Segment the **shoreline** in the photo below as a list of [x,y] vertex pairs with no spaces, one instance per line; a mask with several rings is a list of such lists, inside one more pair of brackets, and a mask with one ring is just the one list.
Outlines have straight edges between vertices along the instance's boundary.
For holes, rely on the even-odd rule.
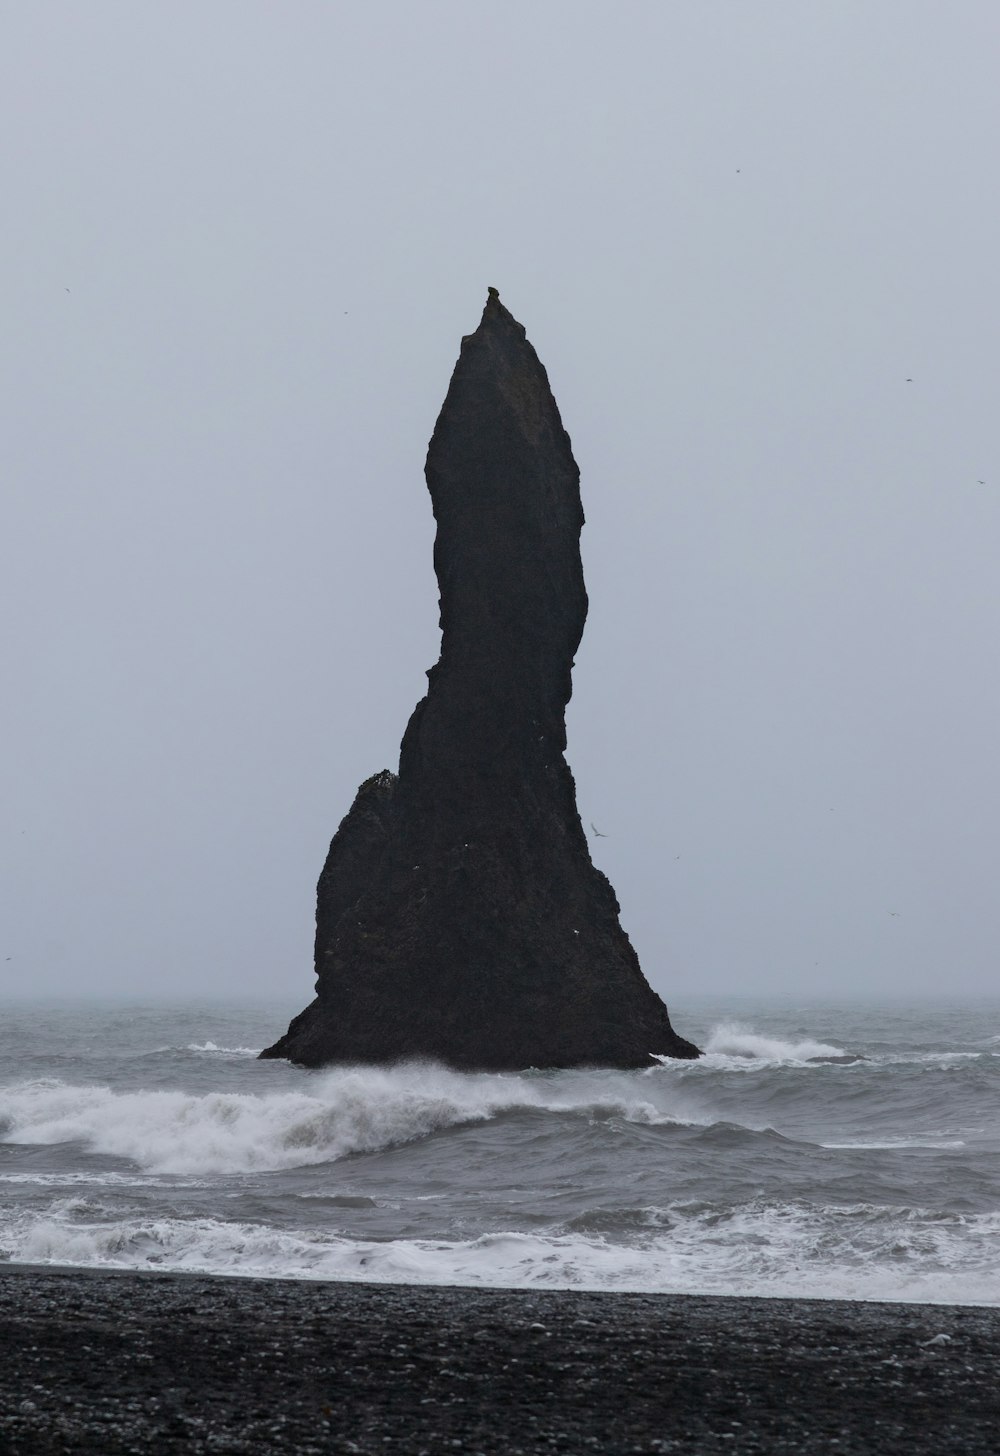
[[599,1297],[741,1301],[794,1305],[802,1304],[900,1308],[996,1311],[1000,1316],[1000,1302],[945,1299],[904,1299],[818,1294],[753,1293],[728,1291],[597,1288],[578,1285],[554,1286],[420,1281],[400,1279],[356,1279],[345,1275],[265,1274],[234,1269],[210,1271],[183,1268],[9,1261],[0,1263],[0,1279],[8,1275],[78,1275],[82,1277],[195,1280],[315,1286],[340,1285],[370,1289],[412,1289],[416,1291],[524,1295],[593,1295]]
[[1000,1307],[748,1296],[686,1295],[339,1282],[25,1264],[0,1267],[0,1456],[50,1452],[255,1452],[395,1452],[531,1453],[544,1451],[789,1453],[828,1449],[840,1453],[994,1452],[1000,1412],[995,1373],[1000,1359]]

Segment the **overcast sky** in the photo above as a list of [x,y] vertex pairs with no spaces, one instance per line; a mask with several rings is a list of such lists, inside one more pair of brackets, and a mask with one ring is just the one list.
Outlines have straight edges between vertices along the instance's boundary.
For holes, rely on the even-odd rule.
[[582,474],[590,615],[575,673],[568,751],[596,861],[612,878],[647,977],[672,1005],[698,993],[883,994],[998,990],[1000,848],[998,190],[1000,8],[994,0],[622,0],[406,0],[4,2],[0,7],[2,499],[0,510],[0,676],[3,686],[1,991],[311,998],[314,886],[331,836],[364,777],[397,764],[399,740],[439,648],[431,511],[421,468],[459,346],[495,284],[545,362]]

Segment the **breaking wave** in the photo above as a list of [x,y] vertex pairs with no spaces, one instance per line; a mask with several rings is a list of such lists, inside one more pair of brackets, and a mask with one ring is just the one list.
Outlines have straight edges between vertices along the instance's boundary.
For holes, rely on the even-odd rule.
[[384,1069],[368,1067],[338,1069],[309,1078],[308,1091],[267,1093],[215,1092],[199,1095],[178,1091],[116,1092],[106,1087],[72,1086],[50,1079],[0,1089],[0,1130],[9,1142],[40,1144],[74,1143],[90,1152],[128,1159],[147,1172],[176,1174],[239,1173],[277,1170],[335,1161],[354,1153],[375,1152],[463,1124],[486,1121],[508,1112],[536,1110],[653,1125],[704,1121],[665,1078],[659,1083],[642,1073],[568,1072],[555,1075],[464,1074],[429,1063],[412,1063]]
[[772,1012],[768,1023],[708,1022],[701,1060],[657,1063],[645,1069],[463,1074],[431,1063],[310,1070],[252,1061],[269,1025],[239,1011],[129,1013],[127,1037],[114,1017],[68,1011],[54,1033],[36,1026],[27,1045],[10,1033],[0,1089],[0,1259],[100,1267],[177,1269],[220,1274],[421,1283],[1000,1303],[1000,1057],[996,1013],[951,1010],[947,1024],[919,1008],[878,1021],[826,1008],[820,1020],[801,1022],[802,1011]]
[[215,1042],[209,1040],[201,1044],[191,1042],[185,1049],[192,1052],[211,1053],[226,1055],[256,1057],[260,1054],[262,1048],[250,1048],[241,1046],[235,1047],[218,1046]]
[[714,1028],[710,1034],[704,1049],[707,1056],[737,1058],[758,1063],[765,1062],[775,1064],[806,1063],[852,1059],[852,1054],[839,1047],[807,1038],[793,1042],[761,1034],[737,1022],[725,1022]]
[[13,1223],[2,1229],[3,1256],[25,1262],[136,1269],[154,1268],[218,1274],[416,1284],[730,1294],[985,1304],[1000,1304],[1000,1214],[966,1216],[909,1208],[870,1205],[826,1206],[756,1200],[724,1210],[704,1205],[678,1205],[668,1209],[628,1210],[630,1229],[589,1230],[581,1219],[561,1230],[543,1233],[496,1231],[465,1239],[356,1239],[327,1230],[285,1229],[213,1218],[152,1217],[107,1219],[85,1198],[65,1198],[50,1207],[45,1216]]

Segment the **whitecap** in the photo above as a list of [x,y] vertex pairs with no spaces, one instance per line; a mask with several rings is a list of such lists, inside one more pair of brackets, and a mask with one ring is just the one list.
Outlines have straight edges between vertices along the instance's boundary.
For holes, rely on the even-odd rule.
[[823,1141],[819,1146],[833,1150],[897,1150],[922,1148],[927,1149],[953,1149],[965,1147],[966,1143],[961,1139],[951,1139],[915,1136],[910,1138],[900,1137],[866,1141],[845,1141],[841,1142]]
[[234,1047],[220,1046],[209,1040],[201,1044],[190,1043],[183,1049],[191,1052],[212,1053],[235,1056],[258,1057],[262,1048]]
[[128,1159],[147,1171],[176,1174],[240,1173],[277,1170],[329,1162],[360,1152],[373,1152],[426,1137],[444,1130],[523,1110],[543,1110],[597,1120],[614,1119],[648,1125],[712,1122],[670,1083],[650,1081],[635,1073],[580,1071],[543,1075],[458,1073],[428,1062],[389,1067],[336,1068],[303,1080],[305,1090],[261,1093],[156,1091],[118,1092],[99,1086],[70,1086],[48,1079],[0,1089],[0,1118],[6,1140],[24,1144],[78,1143],[91,1152]]
[[467,1238],[356,1240],[331,1231],[284,1229],[212,1218],[135,1217],[99,1219],[83,1200],[64,1200],[40,1216],[12,1220],[0,1233],[6,1256],[20,1262],[137,1269],[154,1268],[218,1274],[394,1283],[908,1301],[924,1303],[1000,1304],[1000,1215],[962,1215],[862,1204],[824,1207],[757,1201],[729,1208],[698,1204],[648,1211],[648,1225],[618,1242],[586,1231],[557,1230],[544,1233],[499,1230]]
[[706,1064],[719,1064],[722,1059],[744,1063],[789,1063],[812,1064],[829,1061],[857,1060],[856,1056],[840,1047],[809,1038],[793,1041],[760,1033],[738,1022],[724,1022],[712,1028],[704,1048]]

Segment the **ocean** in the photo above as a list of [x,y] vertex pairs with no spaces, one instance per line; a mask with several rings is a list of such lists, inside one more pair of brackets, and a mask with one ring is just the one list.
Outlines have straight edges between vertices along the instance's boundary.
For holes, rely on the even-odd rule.
[[1000,1304],[1000,1002],[843,1004],[742,999],[671,1002],[672,1023],[706,1050],[699,1062],[667,1062],[639,1072],[592,1070],[468,1075],[428,1063],[306,1071],[255,1056],[284,1029],[298,1005],[0,1004],[0,1260],[24,1263],[355,1281]]

